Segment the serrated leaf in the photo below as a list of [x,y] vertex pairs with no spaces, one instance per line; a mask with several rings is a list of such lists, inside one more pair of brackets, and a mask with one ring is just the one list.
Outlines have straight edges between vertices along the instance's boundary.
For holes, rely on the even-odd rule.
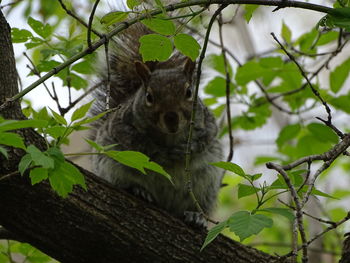
[[259,191],[261,190],[250,185],[242,184],[238,184],[238,199],[254,194]]
[[142,56],[144,62],[149,61],[164,61],[168,59],[172,53],[173,49],[172,43],[171,42],[167,37],[155,34],[150,34],[143,36],[138,40],[141,44],[139,50]]
[[32,161],[32,159],[31,155],[27,153],[27,154],[22,157],[19,163],[18,168],[19,171],[21,175],[23,175],[25,171],[26,170],[27,170],[30,165]]
[[348,77],[350,72],[350,58],[346,60],[342,63],[342,64],[336,67],[330,74],[330,79],[329,77],[330,83],[330,87],[333,92],[336,93],[343,87],[343,85]]
[[227,226],[227,222],[226,221],[222,221],[224,222],[221,222],[209,230],[205,240],[201,248],[201,250],[202,250],[216,238]]
[[41,22],[32,18],[33,17],[29,17],[28,20],[28,24],[34,31],[36,33],[40,36],[44,38],[44,39],[48,38],[51,34],[53,30],[51,26],[49,24],[45,24],[45,25]]
[[49,127],[45,129],[45,133],[51,136],[56,139],[58,139],[58,138],[63,136],[66,131],[66,128],[65,127],[56,125],[56,126]]
[[201,48],[197,41],[190,35],[186,34],[177,34],[174,38],[174,44],[177,49],[183,54],[189,57],[194,62],[199,55],[200,48]]
[[86,186],[84,177],[78,169],[73,165],[65,161],[61,162],[57,160],[57,168],[53,170],[50,170],[49,175],[49,181],[51,186],[59,195],[63,197],[67,197],[69,193],[71,193],[73,189],[73,185],[79,184],[83,189],[87,190],[87,186]]
[[300,123],[299,125],[298,123],[296,124],[288,125],[283,128],[280,132],[278,137],[276,140],[276,142],[279,148],[280,148],[288,141],[292,139],[297,137],[301,129]]
[[27,153],[30,154],[31,158],[33,161],[35,165],[41,166],[48,169],[50,168],[54,168],[54,160],[46,155],[42,152],[35,146],[33,145],[29,145],[27,148]]
[[217,162],[215,163],[210,163],[210,164],[218,167],[232,172],[240,176],[245,177],[246,177],[246,175],[243,169],[238,165],[234,163],[228,162]]
[[100,21],[101,23],[107,25],[105,26],[109,26],[116,23],[124,21],[128,16],[129,12],[116,11],[107,14],[102,17]]
[[292,37],[292,33],[288,26],[284,23],[284,22],[283,20],[282,26],[281,35],[284,40],[289,43],[291,42]]
[[41,168],[33,168],[30,172],[29,176],[31,180],[31,184],[34,185],[41,182],[42,181],[48,178],[48,170],[40,167]]
[[13,43],[22,43],[27,41],[34,36],[32,34],[29,30],[15,28],[11,28],[11,32],[12,40]]
[[273,220],[261,214],[251,214],[250,212],[246,211],[241,211],[234,213],[228,220],[228,225],[231,231],[232,231],[237,235],[240,237],[240,241],[242,241],[250,236],[255,234],[255,235],[262,231],[264,228],[268,228],[272,227],[273,223]]
[[61,63],[58,62],[54,60],[44,60],[46,61],[41,61],[37,66],[37,70],[40,72],[47,72],[51,70],[61,64]]
[[15,133],[0,132],[0,145],[5,145],[14,147],[24,149],[25,151],[26,147],[24,143],[23,138],[19,135]]
[[67,126],[67,122],[64,117],[63,117],[59,114],[54,111],[50,108],[51,112],[52,113],[55,120],[59,123],[65,126]]
[[72,115],[71,120],[72,122],[82,118],[85,117],[85,116],[90,108],[93,102],[93,101],[90,102],[85,104],[74,111]]
[[143,24],[153,31],[160,34],[165,35],[172,35],[175,33],[176,29],[173,21],[171,20],[166,20],[158,18],[149,18],[151,19],[146,19],[141,21],[142,25]]
[[295,217],[293,213],[290,209],[286,208],[280,208],[273,207],[269,208],[259,209],[259,211],[267,212],[284,216],[285,217],[289,220],[292,221],[294,221]]
[[144,174],[146,174],[145,168],[150,170],[158,173],[162,175],[171,181],[171,177],[162,167],[148,159],[150,158],[142,153],[134,151],[108,151],[103,154],[105,154],[115,160],[125,165],[133,168],[138,170]]

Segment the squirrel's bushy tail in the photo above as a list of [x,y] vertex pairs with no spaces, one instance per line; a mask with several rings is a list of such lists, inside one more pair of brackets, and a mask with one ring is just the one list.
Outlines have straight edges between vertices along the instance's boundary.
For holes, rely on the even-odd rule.
[[[138,22],[115,36],[110,42],[109,51],[110,73],[110,108],[116,107],[134,95],[142,83],[135,69],[135,61],[142,61],[142,57],[139,53],[139,46],[140,48],[139,38],[145,35],[155,33],[139,22]],[[175,50],[172,55],[168,60],[163,62],[153,61],[145,62],[145,63],[151,72],[159,69],[172,68],[178,67],[184,63],[186,57]],[[107,74],[107,70],[104,52],[100,52],[100,61],[101,67],[99,71],[99,77],[102,84],[97,90],[94,95],[97,101],[101,102],[106,100],[101,97],[105,97],[106,92]],[[101,108],[100,110],[105,110],[105,106],[104,109]],[[103,105],[98,106],[103,108]]]

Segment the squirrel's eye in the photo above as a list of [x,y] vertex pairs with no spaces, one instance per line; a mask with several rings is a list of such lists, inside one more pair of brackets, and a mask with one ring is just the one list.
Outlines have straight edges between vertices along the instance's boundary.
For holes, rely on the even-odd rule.
[[152,93],[151,95],[148,91],[146,94],[146,101],[148,105],[149,105],[153,104],[153,98]]
[[191,88],[187,88],[186,91],[186,95],[185,93],[186,99],[191,99],[192,97],[192,89]]

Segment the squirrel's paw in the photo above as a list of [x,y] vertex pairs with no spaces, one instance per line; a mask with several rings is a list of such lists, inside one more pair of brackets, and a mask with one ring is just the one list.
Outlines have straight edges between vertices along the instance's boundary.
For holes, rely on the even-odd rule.
[[133,195],[138,197],[148,202],[153,203],[154,201],[154,200],[151,194],[143,188],[141,187],[135,186],[130,189],[130,190]]
[[207,221],[203,215],[200,212],[186,211],[184,213],[184,221],[189,224],[195,227],[203,228],[207,228]]

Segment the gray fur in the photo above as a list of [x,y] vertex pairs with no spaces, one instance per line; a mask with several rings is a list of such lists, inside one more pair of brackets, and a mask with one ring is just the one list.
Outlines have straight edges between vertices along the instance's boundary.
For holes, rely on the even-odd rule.
[[[94,127],[92,135],[96,142],[102,145],[118,144],[114,150],[127,150],[140,151],[162,166],[172,177],[174,185],[161,175],[151,172],[145,176],[136,170],[125,166],[105,156],[99,155],[94,155],[92,161],[94,173],[121,188],[131,190],[164,209],[177,216],[183,216],[185,211],[197,211],[187,189],[187,181],[185,171],[185,152],[191,115],[192,101],[185,97],[186,87],[192,86],[193,72],[186,72],[186,58],[176,52],[168,61],[160,63],[145,63],[150,70],[149,81],[141,81],[135,69],[135,60],[141,60],[138,53],[138,37],[150,32],[139,23],[115,40],[120,45],[112,48],[111,63],[112,76],[111,89],[112,108],[118,106],[118,109],[111,113]],[[217,196],[221,183],[221,171],[208,163],[221,161],[221,145],[216,138],[217,128],[214,118],[201,101],[198,102],[197,110],[191,150],[191,162],[190,169],[192,176],[192,187],[195,195],[206,214],[212,212],[215,205]],[[163,115],[167,112],[173,112],[177,117],[176,126],[177,132],[167,132],[169,123],[164,124]],[[95,114],[102,110],[101,95],[105,92],[102,88],[96,95],[99,103],[94,110]],[[152,106],[147,105],[145,97],[147,91],[152,91],[154,102]],[[104,80],[105,76],[103,73],[100,79]]]

